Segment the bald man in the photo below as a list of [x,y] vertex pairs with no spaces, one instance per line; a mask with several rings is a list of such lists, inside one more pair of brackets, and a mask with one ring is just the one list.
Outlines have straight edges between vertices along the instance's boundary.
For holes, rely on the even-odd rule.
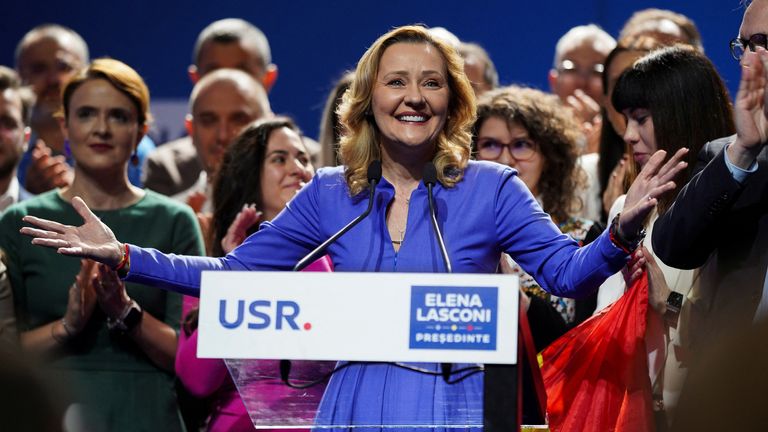
[[174,195],[173,198],[190,204],[195,210],[207,213],[211,210],[210,183],[222,160],[225,150],[244,127],[255,120],[272,115],[268,99],[264,87],[245,72],[235,69],[218,69],[204,76],[195,86],[190,97],[189,108],[190,113],[187,118],[186,125],[199,162],[203,169],[194,184],[183,192]]
[[[189,80],[196,83],[210,73],[222,68],[238,69],[249,75],[267,91],[273,86],[277,78],[278,68],[272,63],[269,43],[263,32],[243,19],[228,18],[213,22],[203,29],[198,37],[193,50],[193,64],[188,67]],[[186,136],[162,145],[148,157],[145,169],[144,183],[146,187],[165,195],[174,196],[196,184],[203,167],[190,137]]]

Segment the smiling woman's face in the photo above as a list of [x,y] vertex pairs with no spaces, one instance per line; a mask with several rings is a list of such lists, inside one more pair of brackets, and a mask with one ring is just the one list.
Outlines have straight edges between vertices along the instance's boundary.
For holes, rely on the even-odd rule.
[[314,170],[300,136],[294,131],[286,127],[282,127],[271,132],[269,136],[267,148],[265,152],[264,163],[261,179],[261,194],[264,208],[259,210],[263,211],[265,220],[270,220],[278,214],[314,174]]
[[385,50],[381,58],[372,97],[372,113],[375,119],[382,145],[389,146],[420,147],[426,145],[433,145],[445,125],[448,114],[450,93],[446,65],[438,49],[427,43],[396,43]]

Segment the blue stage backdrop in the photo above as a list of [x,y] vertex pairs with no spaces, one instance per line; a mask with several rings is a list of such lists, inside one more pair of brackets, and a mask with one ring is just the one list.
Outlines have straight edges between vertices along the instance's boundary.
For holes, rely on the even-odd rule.
[[192,88],[186,72],[195,38],[201,29],[211,21],[227,17],[241,17],[260,27],[270,39],[274,62],[279,66],[279,78],[270,96],[275,112],[293,116],[309,136],[317,136],[323,103],[334,80],[345,70],[353,67],[368,45],[378,36],[395,26],[414,23],[446,27],[462,39],[479,43],[487,48],[498,68],[502,84],[518,83],[548,90],[546,76],[551,64],[556,41],[568,29],[578,24],[596,23],[615,36],[632,11],[650,7],[667,8],[686,14],[696,22],[702,32],[706,51],[734,93],[738,85],[739,67],[729,54],[728,43],[737,34],[743,10],[739,0],[641,0],[622,2],[606,0],[576,1],[404,1],[398,0],[370,2],[345,0],[341,1],[140,1],[109,2],[36,0],[4,2],[3,24],[0,28],[0,64],[13,65],[15,45],[24,33],[35,25],[50,22],[65,24],[79,32],[88,42],[93,57],[108,56],[122,60],[137,69],[146,80],[152,93],[155,113],[166,127],[156,132],[160,141],[180,135],[183,129],[183,113],[178,112]]

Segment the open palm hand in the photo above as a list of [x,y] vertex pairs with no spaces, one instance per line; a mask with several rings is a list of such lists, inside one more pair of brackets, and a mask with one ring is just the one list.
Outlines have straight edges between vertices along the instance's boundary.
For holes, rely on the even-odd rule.
[[36,227],[23,227],[20,232],[33,238],[31,243],[38,245],[57,249],[59,254],[74,256],[91,259],[114,267],[120,262],[123,252],[122,246],[116,239],[111,229],[95,216],[80,197],[74,197],[71,204],[84,221],[84,224],[76,227],[62,224],[57,222],[32,216],[25,216],[22,220]]

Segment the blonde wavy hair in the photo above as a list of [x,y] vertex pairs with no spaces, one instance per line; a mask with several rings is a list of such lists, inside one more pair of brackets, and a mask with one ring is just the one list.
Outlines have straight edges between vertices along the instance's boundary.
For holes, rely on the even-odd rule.
[[372,96],[381,58],[387,48],[397,43],[430,44],[439,51],[446,64],[447,78],[450,94],[449,110],[446,124],[438,136],[433,161],[437,169],[438,179],[444,186],[451,187],[461,180],[470,157],[471,129],[475,118],[476,104],[473,90],[464,72],[463,61],[454,47],[429,33],[423,26],[402,26],[394,29],[378,38],[359,60],[351,86],[345,93],[337,112],[346,132],[341,139],[339,152],[342,162],[346,165],[345,178],[353,197],[367,187],[367,168],[372,161],[382,158],[377,126],[371,114]]

